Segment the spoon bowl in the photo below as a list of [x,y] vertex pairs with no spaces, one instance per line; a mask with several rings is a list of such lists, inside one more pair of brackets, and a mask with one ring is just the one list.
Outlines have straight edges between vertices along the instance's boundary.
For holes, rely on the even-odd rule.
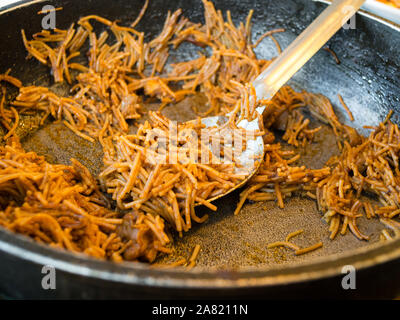
[[[255,96],[250,95],[250,99],[256,99],[256,101],[266,100],[270,100],[289,79],[337,32],[340,28],[344,26],[363,4],[366,0],[336,0],[321,13],[289,46],[272,62],[270,66],[255,79],[252,84],[255,90]],[[207,200],[213,201],[222,197],[246,184],[258,170],[262,161],[253,161],[256,159],[262,159],[264,152],[264,145],[262,136],[258,136],[251,140],[247,140],[247,144],[244,150],[240,154],[238,158],[241,167],[246,168],[246,177],[226,192]],[[230,114],[201,118],[202,124],[207,128],[217,127],[226,122]],[[250,131],[257,130],[261,131],[260,124],[258,119],[252,120],[243,119],[236,125],[240,128]],[[264,111],[266,106],[260,106],[255,109],[261,116]]]

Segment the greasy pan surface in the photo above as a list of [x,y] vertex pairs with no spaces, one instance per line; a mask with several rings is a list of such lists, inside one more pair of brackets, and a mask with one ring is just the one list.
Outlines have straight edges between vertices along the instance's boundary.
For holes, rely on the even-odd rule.
[[[350,232],[330,242],[327,224],[322,221],[313,201],[297,197],[286,201],[284,210],[278,208],[274,202],[248,204],[237,217],[232,214],[238,200],[238,192],[216,202],[218,213],[210,213],[210,218],[205,224],[196,226],[181,239],[175,239],[176,253],[171,257],[160,257],[160,261],[168,261],[179,256],[187,257],[195,244],[200,243],[202,250],[198,258],[198,267],[190,272],[179,270],[158,270],[139,263],[114,264],[54,250],[37,244],[28,239],[0,230],[0,292],[15,297],[37,296],[52,297],[159,297],[178,296],[182,297],[220,295],[227,297],[243,295],[287,296],[295,285],[297,291],[306,291],[318,285],[326,287],[331,280],[332,295],[340,286],[340,280],[331,277],[339,275],[342,267],[349,264],[363,270],[362,277],[371,279],[370,273],[374,274],[373,280],[382,287],[386,286],[385,279],[389,279],[389,273],[398,268],[398,260],[384,265],[377,265],[400,257],[399,240],[383,245],[377,243],[382,226],[377,222],[360,220],[360,229],[371,236],[370,242],[358,241]],[[340,116],[341,108],[336,94],[340,93],[352,111],[356,120],[352,125],[360,129],[365,124],[375,125],[384,118],[390,108],[395,110],[392,120],[398,122],[400,87],[400,31],[365,16],[357,15],[356,29],[342,30],[329,42],[329,47],[336,52],[342,64],[337,64],[328,52],[321,50],[289,83],[296,88],[324,94],[331,100]],[[65,90],[53,85],[47,68],[34,61],[27,60],[20,34],[22,27],[29,35],[41,29],[41,17],[37,13],[47,1],[31,3],[4,11],[0,16],[0,28],[7,31],[0,35],[0,72],[4,72],[11,66],[13,75],[21,79],[24,84],[47,85],[56,90]],[[253,17],[253,35],[255,39],[269,29],[285,27],[286,33],[275,35],[284,49],[323,9],[326,5],[305,0],[267,1],[240,1],[224,0],[214,2],[218,10],[231,10],[234,22],[243,21],[251,7],[255,10]],[[44,128],[34,129],[34,120],[26,118],[25,127],[19,129],[25,148],[47,156],[49,161],[67,163],[70,157],[75,157],[89,167],[94,174],[101,168],[102,150],[79,138],[59,124],[47,124]],[[141,8],[141,1],[114,0],[111,7],[109,0],[93,1],[51,1],[52,5],[64,7],[57,14],[57,28],[65,28],[84,15],[95,14],[125,22],[134,20]],[[152,35],[160,31],[168,10],[183,9],[184,15],[194,21],[202,21],[203,9],[200,1],[181,1],[167,2],[160,0],[152,0],[138,29]],[[314,167],[321,166],[337,149],[329,131],[325,127],[304,155],[304,163]],[[306,232],[295,240],[297,244],[306,246],[322,240],[324,248],[300,257],[285,249],[267,250],[266,244],[286,238],[286,234],[303,228]],[[52,292],[41,290],[41,269],[44,264],[54,265],[57,271],[57,290]],[[180,121],[193,117],[188,108],[190,100],[180,104],[183,111],[168,107],[165,114]],[[272,41],[266,38],[256,50],[260,58],[271,58],[277,54]],[[183,60],[196,54],[193,47],[183,47],[175,59]],[[349,125],[344,115],[341,120]],[[386,275],[383,279],[375,274]],[[201,207],[199,213],[207,211]]]

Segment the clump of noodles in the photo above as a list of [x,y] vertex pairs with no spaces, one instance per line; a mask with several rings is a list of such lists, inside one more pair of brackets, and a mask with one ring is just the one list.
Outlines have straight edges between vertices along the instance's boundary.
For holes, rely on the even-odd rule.
[[[149,214],[161,216],[179,232],[188,231],[191,227],[191,221],[203,222],[208,216],[200,218],[195,215],[194,207],[199,204],[204,205],[215,211],[217,208],[207,200],[225,193],[245,179],[248,174],[247,168],[242,168],[242,173],[236,169],[240,168],[237,158],[246,144],[246,135],[240,135],[244,132],[236,127],[231,130],[234,125],[233,118],[224,125],[219,127],[206,128],[200,120],[181,124],[176,124],[164,117],[160,113],[149,112],[150,120],[139,127],[136,133],[131,135],[121,135],[114,137],[114,150],[112,154],[107,154],[104,160],[106,168],[99,176],[106,191],[111,194],[119,209],[131,209],[142,210]],[[213,142],[223,147],[214,153],[208,139],[204,140],[204,136],[212,137]],[[231,139],[228,146],[224,143],[226,136],[232,133],[239,136]],[[254,133],[262,135],[262,131]],[[171,131],[176,133],[171,137]],[[204,161],[207,156],[208,162]]]
[[135,259],[143,259],[150,262],[154,260],[158,251],[170,252],[164,246],[170,241],[165,233],[163,221],[148,215],[129,213],[128,216],[135,216],[132,220],[132,229],[136,232],[129,237],[119,235],[118,230],[126,218],[122,218],[119,212],[111,210],[108,200],[100,191],[96,181],[85,167],[75,159],[71,159],[72,166],[50,164],[42,157],[33,152],[24,152],[17,138],[11,138],[4,147],[0,147],[0,225],[14,231],[31,237],[37,241],[75,252],[82,252],[94,257],[118,261],[122,260],[123,255],[126,259],[133,256],[132,250],[136,253]]
[[[371,133],[368,138],[363,138],[362,143],[352,147],[349,142],[345,141],[343,152],[335,162],[335,167],[331,176],[320,182],[317,189],[317,200],[319,209],[325,213],[325,218],[331,223],[331,238],[333,238],[339,230],[340,223],[342,223],[341,233],[345,233],[347,226],[360,239],[369,240],[368,236],[363,234],[357,227],[356,218],[362,215],[363,210],[368,219],[372,217],[379,217],[380,221],[389,226],[397,235],[398,223],[392,219],[399,215],[400,211],[399,196],[400,175],[398,161],[400,154],[399,146],[400,140],[400,133],[397,125],[391,122],[388,117],[385,121],[379,124]],[[362,193],[375,194],[380,204],[373,207],[369,200],[365,200],[361,198]]]

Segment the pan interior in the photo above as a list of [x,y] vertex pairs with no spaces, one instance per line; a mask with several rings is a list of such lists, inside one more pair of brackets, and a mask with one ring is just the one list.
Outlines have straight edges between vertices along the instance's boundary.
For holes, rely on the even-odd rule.
[[[274,201],[246,204],[238,216],[234,216],[233,212],[238,201],[238,191],[214,203],[218,206],[218,212],[210,212],[205,208],[197,208],[198,215],[209,214],[209,220],[200,225],[195,225],[182,238],[174,237],[174,254],[167,256],[161,255],[157,262],[163,263],[176,260],[180,257],[188,257],[197,243],[202,249],[197,260],[198,268],[237,269],[256,266],[262,268],[304,261],[327,255],[337,255],[379,241],[379,234],[383,227],[377,220],[358,219],[360,230],[372,238],[369,242],[357,240],[351,233],[338,235],[334,241],[329,240],[328,226],[322,219],[313,200],[296,196],[285,201],[285,209],[279,209]],[[341,30],[328,44],[337,54],[342,63],[338,65],[326,51],[321,50],[289,83],[296,89],[303,89],[324,94],[331,100],[337,113],[342,121],[361,130],[363,125],[374,125],[384,118],[389,108],[399,112],[400,80],[394,76],[400,68],[400,34],[362,16],[357,16],[358,29],[354,30]],[[268,29],[284,27],[287,31],[276,36],[283,49],[324,9],[324,5],[301,0],[280,2],[270,1],[238,1],[225,0],[214,4],[221,10],[231,9],[235,22],[244,20],[249,9],[254,8],[253,29],[254,40]],[[102,152],[99,144],[93,144],[75,135],[61,123],[49,122],[39,128],[37,118],[25,117],[18,132],[23,138],[23,148],[45,156],[49,162],[68,164],[71,157],[78,159],[96,175],[102,168]],[[107,1],[100,1],[95,5],[89,2],[85,6],[79,3],[75,11],[68,1],[55,1],[64,8],[61,17],[60,28],[86,14],[99,14],[111,19],[131,21],[141,7],[130,2],[118,0],[108,13],[105,9]],[[49,70],[33,61],[26,61],[23,46],[19,44],[16,58],[2,59],[3,69],[9,64],[4,61],[15,60],[12,74],[22,79],[25,86],[30,84],[49,86],[58,91],[67,88],[53,85],[48,75]],[[301,152],[303,164],[314,168],[321,167],[330,156],[338,153],[337,144],[332,132],[326,125],[322,124],[323,128],[316,136],[315,141]],[[161,24],[167,13],[161,0],[154,0],[150,5],[138,29],[154,35],[162,28]],[[295,256],[293,252],[284,248],[267,249],[267,243],[283,240],[289,233],[304,228],[304,232],[292,241],[304,248],[322,240],[323,248],[302,256]],[[195,118],[191,106],[204,104],[204,98],[200,95],[164,109],[163,113],[174,120],[185,121]],[[178,1],[171,4],[170,11],[182,7],[185,15],[195,21],[201,21],[202,10],[200,1]],[[265,39],[257,49],[258,58],[269,59],[277,54],[273,42]],[[196,54],[193,46],[183,46],[170,61],[182,61]],[[355,123],[349,122],[339,106],[337,93],[341,94],[355,116]],[[146,108],[156,110],[157,104],[147,104]],[[21,42],[18,29],[13,34]],[[32,5],[28,9],[37,12],[37,6]],[[39,24],[28,33],[37,32]],[[385,32],[391,32],[392,39],[388,39]],[[2,58],[6,55],[2,49]],[[15,28],[21,27],[20,22]]]
[[[280,209],[275,201],[259,202],[246,204],[238,215],[234,216],[233,212],[239,199],[238,191],[216,202],[218,210],[214,212],[203,207],[197,209],[198,215],[209,214],[209,219],[201,225],[196,224],[181,238],[175,235],[173,244],[174,250],[173,255],[160,255],[156,263],[167,263],[175,261],[183,257],[188,257],[197,243],[202,249],[197,261],[197,267],[214,267],[218,269],[234,269],[251,266],[262,267],[308,260],[317,257],[333,254],[337,254],[379,241],[379,234],[383,227],[377,220],[358,219],[360,230],[372,237],[369,242],[357,240],[349,231],[344,236],[340,235],[333,241],[329,239],[328,226],[317,210],[315,201],[301,196],[294,196],[285,201],[285,209]],[[51,162],[68,164],[71,157],[76,158],[88,167],[94,174],[98,174],[102,166],[102,152],[99,145],[95,145],[77,136],[61,123],[50,123],[28,134],[22,141],[24,149],[46,156],[47,160]],[[329,157],[339,153],[335,137],[331,129],[326,125],[318,123],[324,127],[316,136],[314,142],[301,152],[303,164],[313,168],[322,167]],[[288,233],[293,232],[300,229],[304,229],[304,233],[296,237],[293,241],[301,247],[306,247],[320,241],[324,244],[323,248],[305,255],[297,256],[290,249],[282,248],[267,249],[267,244],[285,239]],[[179,106],[168,107],[163,113],[172,118],[185,120],[189,117],[194,115],[191,108],[191,104],[201,101],[201,96],[181,102]],[[180,116],[175,113],[177,107],[186,109]],[[149,105],[148,109],[154,109],[157,105]],[[294,149],[287,145],[283,145],[288,149]]]

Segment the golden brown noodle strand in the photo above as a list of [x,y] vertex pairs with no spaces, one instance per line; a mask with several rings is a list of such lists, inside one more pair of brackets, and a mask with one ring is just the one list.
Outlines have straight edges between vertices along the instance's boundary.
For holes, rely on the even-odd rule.
[[22,86],[22,82],[18,79],[7,74],[0,74],[0,81],[5,81],[13,85],[18,88],[21,88]]
[[284,241],[289,242],[290,240],[290,239],[304,232],[304,230],[302,229],[295,231],[287,235],[286,240]]
[[297,252],[299,249],[300,251],[300,247],[292,243],[284,241],[278,241],[270,244],[268,244],[267,248],[270,249],[276,247],[278,247],[283,246],[291,249]]
[[50,12],[60,11],[63,10],[63,7],[56,7],[58,8],[51,9],[41,10],[37,12],[38,15],[42,14],[46,14]]
[[351,121],[354,121],[354,119],[353,115],[348,107],[345,103],[341,95],[339,93],[338,96],[340,102],[346,111]]
[[322,242],[319,242],[309,247],[297,250],[296,250],[295,254],[297,255],[301,255],[315,250],[320,248],[324,245],[323,244]]
[[15,108],[11,107],[11,109],[14,115],[14,124],[7,134],[2,138],[5,140],[7,140],[10,136],[14,134],[19,124],[19,115]]
[[149,0],[145,0],[145,2],[138,16],[135,20],[131,25],[131,28],[133,28],[139,23],[143,16],[144,15],[149,3]]
[[340,64],[340,60],[338,58],[336,54],[333,50],[326,46],[324,47],[323,48],[323,49],[330,53],[334,58],[336,63],[336,64]]
[[196,260],[201,248],[200,245],[197,244],[193,250],[191,257],[190,256],[189,261],[193,261]]

